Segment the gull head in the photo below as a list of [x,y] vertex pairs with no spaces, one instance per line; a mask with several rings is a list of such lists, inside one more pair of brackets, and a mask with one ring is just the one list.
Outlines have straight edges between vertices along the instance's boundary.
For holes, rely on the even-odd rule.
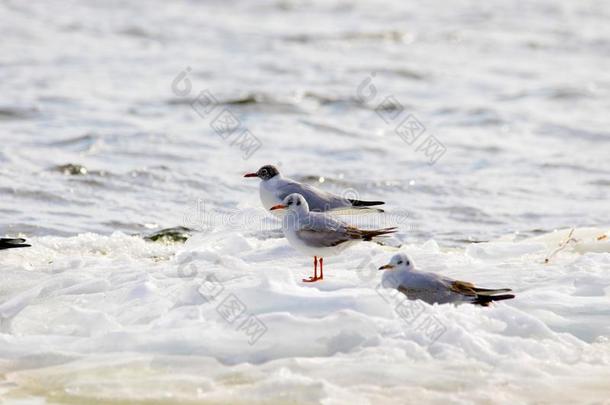
[[272,165],[266,165],[262,167],[256,172],[246,174],[244,177],[257,177],[264,181],[270,180],[271,179],[280,174],[278,169],[274,166]]
[[302,195],[297,193],[293,193],[285,197],[282,203],[272,207],[270,210],[272,211],[280,209],[284,209],[292,212],[301,213],[305,213],[309,212],[309,205],[305,199]]
[[380,267],[379,270],[404,270],[409,271],[414,269],[414,264],[405,253],[400,253],[393,256],[389,263],[385,265]]

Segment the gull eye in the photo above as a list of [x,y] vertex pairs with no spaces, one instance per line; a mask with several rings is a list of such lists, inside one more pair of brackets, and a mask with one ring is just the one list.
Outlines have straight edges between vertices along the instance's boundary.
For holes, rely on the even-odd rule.
[[290,199],[287,203],[288,206],[292,205],[293,203],[292,199],[291,201]]
[[399,264],[399,265],[403,263],[403,261],[401,260],[396,263]]

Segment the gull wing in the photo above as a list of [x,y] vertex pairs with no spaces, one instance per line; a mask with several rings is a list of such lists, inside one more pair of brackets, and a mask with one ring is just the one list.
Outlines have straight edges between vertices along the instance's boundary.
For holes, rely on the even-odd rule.
[[297,182],[286,178],[280,186],[279,184],[277,198],[282,200],[287,196],[293,193],[301,194],[305,198],[309,205],[311,211],[318,212],[322,212],[342,208],[349,208],[353,206],[348,200],[316,188],[310,185]]
[[359,238],[357,234],[357,229],[331,217],[323,214],[314,213],[310,213],[307,221],[301,224],[296,232],[298,236],[307,246],[314,247],[332,247],[337,246],[345,242]]

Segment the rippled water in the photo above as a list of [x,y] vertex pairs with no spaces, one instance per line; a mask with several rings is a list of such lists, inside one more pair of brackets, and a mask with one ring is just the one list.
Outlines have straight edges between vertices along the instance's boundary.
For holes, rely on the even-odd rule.
[[[26,236],[33,248],[3,253],[0,314],[12,322],[0,332],[0,394],[43,396],[61,402],[98,392],[101,399],[178,397],[183,386],[189,399],[235,402],[232,391],[275,402],[332,403],[389,401],[416,392],[431,402],[450,399],[468,401],[468,392],[478,401],[506,401],[537,396],[559,374],[574,386],[575,375],[596,375],[589,393],[607,392],[610,261],[607,253],[564,253],[551,268],[538,264],[551,247],[472,245],[515,233],[518,241],[562,228],[609,227],[610,157],[610,5],[600,1],[470,1],[231,1],[133,1],[3,1],[0,6],[0,78],[0,234]],[[398,336],[398,321],[374,293],[375,278],[364,281],[349,271],[371,256],[383,262],[394,250],[370,245],[329,261],[330,281],[308,289],[298,282],[309,270],[309,259],[296,255],[280,236],[277,222],[260,209],[256,182],[241,176],[267,163],[277,164],[284,173],[337,193],[387,201],[387,215],[357,219],[371,225],[396,221],[402,230],[390,244],[414,252],[421,266],[488,285],[506,284],[518,290],[518,300],[484,312],[470,308],[430,307],[452,332],[445,342],[427,346],[414,333]],[[272,331],[253,348],[238,339],[196,292],[211,274],[224,281]],[[140,237],[176,225],[191,228],[194,236],[185,246],[148,243]],[[525,384],[528,377],[541,386],[521,391],[505,387],[498,398],[471,383],[491,374],[494,382]],[[240,122],[235,133],[217,131],[222,111]],[[562,355],[574,347],[602,360],[565,360]],[[194,263],[203,275],[185,281],[179,270]],[[237,139],[245,129],[261,148],[244,148]],[[118,363],[124,364],[127,381],[107,375]],[[345,367],[354,367],[349,384],[334,373]],[[526,376],[513,364],[502,355],[524,362]],[[56,381],[41,383],[55,364]],[[404,132],[403,122],[414,124],[418,130]],[[78,378],[79,366],[89,370]],[[574,395],[587,391],[577,385]]]

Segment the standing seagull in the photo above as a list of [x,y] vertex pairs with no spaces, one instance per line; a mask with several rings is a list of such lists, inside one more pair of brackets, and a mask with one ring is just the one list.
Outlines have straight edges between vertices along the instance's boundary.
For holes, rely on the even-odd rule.
[[26,239],[18,239],[0,238],[0,250],[6,249],[17,248],[25,247],[29,247],[32,245],[26,244],[24,243]]
[[475,287],[472,283],[455,280],[439,275],[416,270],[413,262],[403,253],[394,255],[389,264],[382,266],[378,270],[392,270],[384,272],[381,285],[386,288],[394,288],[406,295],[411,300],[419,299],[430,304],[459,303],[469,303],[484,306],[489,306],[491,302],[515,298],[512,294],[498,294],[510,292],[512,289],[486,289]]
[[[301,252],[314,257],[314,276],[302,281],[306,282],[314,282],[323,279],[323,257],[336,255],[357,242],[364,241],[370,241],[375,237],[394,233],[397,228],[388,228],[376,230],[362,230],[337,220],[323,213],[310,212],[308,203],[302,195],[294,193],[286,197],[281,204],[273,206],[269,210],[287,209],[288,212],[283,216],[282,230],[291,245]],[[318,256],[320,267],[320,276],[317,272]]]
[[309,205],[311,211],[319,212],[349,210],[384,212],[383,210],[369,207],[385,204],[381,201],[364,201],[344,198],[316,188],[307,184],[297,182],[291,179],[282,177],[277,168],[271,165],[262,166],[257,172],[246,174],[244,177],[252,178],[257,177],[262,180],[259,189],[261,201],[265,209],[270,209],[283,201],[289,195],[295,193],[301,194],[305,198]]

